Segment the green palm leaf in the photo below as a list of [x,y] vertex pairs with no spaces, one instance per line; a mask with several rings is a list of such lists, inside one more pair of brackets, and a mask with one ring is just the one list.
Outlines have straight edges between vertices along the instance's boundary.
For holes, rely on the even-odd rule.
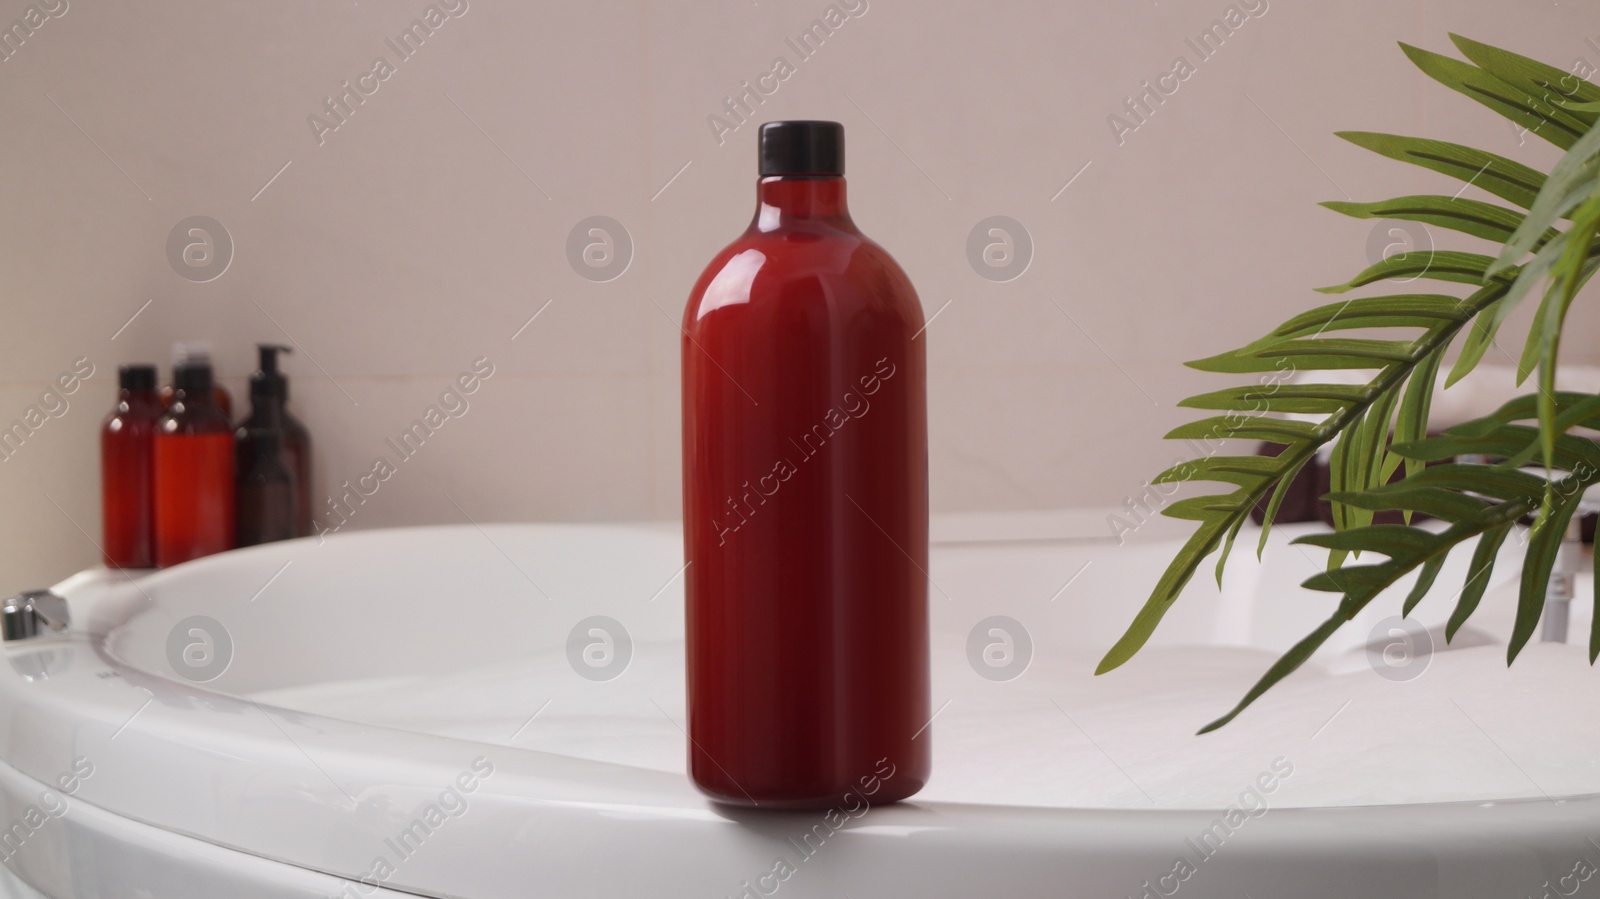
[[1401,48],[1418,68],[1441,83],[1486,106],[1542,138],[1564,149],[1571,147],[1588,128],[1588,124],[1560,107],[1545,101],[1543,93],[1535,95],[1479,67],[1402,43]]
[[[1190,498],[1166,507],[1162,514],[1201,523],[1163,573],[1153,592],[1121,639],[1107,653],[1096,670],[1099,674],[1123,664],[1145,644],[1165,613],[1206,557],[1224,547],[1224,537],[1238,529],[1261,500],[1300,470],[1321,446],[1334,441],[1336,489],[1358,489],[1376,476],[1375,465],[1342,466],[1351,440],[1338,438],[1359,428],[1374,408],[1390,410],[1409,375],[1452,340],[1470,318],[1497,298],[1504,285],[1483,289],[1464,299],[1445,298],[1453,308],[1449,314],[1430,317],[1431,328],[1410,341],[1372,341],[1353,344],[1349,338],[1290,338],[1260,343],[1189,364],[1201,370],[1253,374],[1282,371],[1282,359],[1316,360],[1334,367],[1377,368],[1374,377],[1358,392],[1341,385],[1279,385],[1278,393],[1254,392],[1260,414],[1213,416],[1169,431],[1167,438],[1209,441],[1240,438],[1278,443],[1286,448],[1275,457],[1213,456],[1167,470],[1159,481],[1220,481],[1235,485],[1233,492]],[[1291,406],[1305,399],[1307,391],[1336,399],[1337,407],[1320,423],[1264,418],[1266,414],[1292,411],[1275,405],[1279,392]],[[1363,516],[1342,503],[1335,505],[1335,516],[1348,523]],[[1213,394],[1195,398],[1194,406],[1213,409],[1223,398]],[[1491,260],[1478,255],[1471,263],[1481,275]],[[1291,320],[1282,327],[1292,334],[1304,326]],[[1421,303],[1442,313],[1444,303]],[[1368,444],[1368,456],[1377,454],[1376,442]],[[1264,546],[1270,517],[1257,547]],[[1218,565],[1224,564],[1228,553],[1222,552]],[[1285,355],[1285,344],[1295,348]]]
[[[1320,205],[1349,216],[1365,219],[1387,219],[1416,221],[1464,233],[1502,244],[1510,240],[1525,219],[1524,214],[1496,205],[1466,198],[1426,195],[1401,197],[1383,201],[1362,203],[1335,201],[1324,202]],[[1547,240],[1560,233],[1548,228],[1543,236]]]
[[[1449,554],[1467,541],[1477,544],[1445,633],[1450,640],[1477,609],[1506,538],[1519,519],[1537,513],[1525,555],[1507,663],[1525,646],[1538,622],[1559,547],[1585,490],[1600,478],[1600,446],[1572,429],[1600,429],[1600,397],[1554,390],[1561,331],[1577,295],[1600,264],[1600,88],[1519,54],[1451,35],[1465,61],[1402,44],[1403,51],[1425,74],[1566,151],[1549,175],[1493,153],[1443,141],[1369,132],[1341,132],[1339,136],[1371,151],[1448,176],[1517,208],[1455,196],[1419,194],[1372,202],[1330,202],[1322,205],[1352,218],[1413,221],[1496,244],[1492,256],[1431,246],[1383,259],[1323,293],[1341,294],[1381,282],[1428,281],[1471,285],[1471,294],[1399,293],[1355,298],[1310,309],[1240,349],[1188,363],[1199,370],[1254,378],[1248,383],[1193,396],[1179,405],[1219,413],[1175,428],[1167,436],[1194,442],[1206,455],[1164,471],[1154,482],[1203,481],[1226,485],[1222,492],[1185,497],[1162,512],[1197,524],[1124,634],[1101,660],[1097,673],[1122,665],[1144,645],[1201,562],[1215,552],[1219,581],[1235,536],[1252,510],[1267,501],[1258,554],[1292,480],[1321,449],[1328,446],[1335,530],[1296,541],[1329,550],[1329,568],[1304,582],[1306,588],[1340,595],[1335,614],[1276,661],[1230,712],[1201,731],[1222,726],[1309,659],[1336,630],[1405,576],[1417,574],[1400,607],[1408,615],[1434,588]],[[1427,437],[1434,386],[1450,347],[1463,337],[1445,387],[1474,370],[1519,302],[1540,286],[1543,298],[1523,347],[1518,381],[1537,369],[1539,390],[1479,419]],[[1262,441],[1282,447],[1276,456],[1220,455],[1219,443],[1235,439]],[[1318,383],[1315,371],[1366,370],[1365,384]],[[1600,657],[1600,582],[1598,578],[1589,661]],[[1373,525],[1375,512],[1401,511],[1407,525]],[[1426,514],[1446,525],[1442,531],[1411,526],[1412,514]],[[1466,454],[1506,460],[1496,465],[1467,465],[1451,460]],[[1539,457],[1543,469],[1521,469]]]
[[1344,131],[1334,134],[1356,145],[1391,158],[1427,168],[1483,190],[1525,209],[1531,208],[1544,185],[1545,176],[1532,168],[1502,156],[1449,142],[1372,132]]
[[1573,74],[1526,57],[1451,33],[1449,38],[1467,59],[1504,81],[1518,87],[1528,93],[1546,97],[1588,126],[1593,126],[1597,118],[1592,110],[1575,109],[1573,105],[1600,102],[1600,88]]

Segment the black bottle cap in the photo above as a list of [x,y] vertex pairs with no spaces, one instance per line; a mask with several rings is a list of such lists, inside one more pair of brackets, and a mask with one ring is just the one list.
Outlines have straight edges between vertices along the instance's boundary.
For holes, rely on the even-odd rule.
[[155,365],[141,364],[119,366],[119,386],[122,390],[135,391],[151,391],[156,388],[157,372]]
[[290,347],[276,345],[258,344],[258,370],[250,376],[250,393],[252,397],[275,397],[287,401],[288,397],[288,380],[278,369],[278,354],[292,352]]
[[842,125],[837,122],[798,120],[769,122],[762,125],[759,132],[759,173],[760,177],[789,175],[800,176],[842,176],[844,172],[844,135]]
[[213,386],[213,371],[208,363],[190,363],[179,364],[174,369],[174,389],[190,396],[208,395]]

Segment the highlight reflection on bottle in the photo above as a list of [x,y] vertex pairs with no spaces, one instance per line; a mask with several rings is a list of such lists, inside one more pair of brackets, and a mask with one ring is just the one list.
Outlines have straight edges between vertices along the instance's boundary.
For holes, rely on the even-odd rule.
[[927,605],[928,497],[923,313],[907,277],[888,254],[858,231],[846,209],[842,127],[832,122],[777,122],[761,127],[757,212],[747,232],[715,257],[694,288],[686,309],[682,347],[690,770],[697,787],[718,801],[773,807],[831,807],[886,763],[895,767],[874,802],[895,801],[917,792],[928,778],[930,759]]

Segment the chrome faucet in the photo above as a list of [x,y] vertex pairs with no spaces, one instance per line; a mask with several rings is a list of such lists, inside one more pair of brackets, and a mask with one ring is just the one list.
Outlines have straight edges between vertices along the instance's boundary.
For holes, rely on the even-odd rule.
[[61,632],[71,624],[67,600],[48,590],[31,590],[6,599],[0,606],[0,640],[8,642],[30,639],[39,636],[45,632]]
[[[1545,592],[1545,600],[1541,616],[1541,642],[1567,643],[1570,620],[1571,601],[1574,597],[1577,578],[1583,556],[1587,554],[1581,536],[1583,515],[1600,512],[1600,488],[1594,488],[1579,499],[1578,506],[1569,520],[1555,558]],[[1464,454],[1456,458],[1459,463],[1488,465],[1496,463],[1492,457],[1475,454]],[[1551,473],[1542,468],[1529,467],[1525,470],[1546,478],[1552,477]]]
[[1567,643],[1570,615],[1570,604],[1575,594],[1576,578],[1583,550],[1580,515],[1576,513],[1570,519],[1555,559],[1547,586],[1542,619],[1541,641]]

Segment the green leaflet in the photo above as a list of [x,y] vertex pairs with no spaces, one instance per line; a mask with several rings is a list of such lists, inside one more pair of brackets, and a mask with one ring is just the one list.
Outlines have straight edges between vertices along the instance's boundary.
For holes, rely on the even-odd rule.
[[[1503,244],[1510,239],[1524,221],[1524,214],[1499,206],[1467,198],[1427,195],[1401,197],[1383,201],[1363,203],[1336,201],[1322,202],[1322,206],[1355,218],[1410,220],[1438,226]],[[1559,232],[1548,228],[1544,238],[1549,239]]]
[[1495,282],[1484,287],[1475,295],[1486,301],[1483,308],[1490,314],[1479,313],[1474,320],[1473,326],[1445,383],[1447,389],[1472,371],[1492,344],[1497,330],[1492,312],[1504,297],[1510,285],[1504,282]]
[[[1535,399],[1531,394],[1509,400],[1499,409],[1489,415],[1451,427],[1444,432],[1445,436],[1464,437],[1480,437],[1514,422],[1537,418]],[[1571,392],[1557,392],[1553,395],[1557,405],[1559,432],[1563,433],[1575,426],[1600,426],[1600,396]]]
[[1545,97],[1548,104],[1561,107],[1591,127],[1595,122],[1594,110],[1575,109],[1574,104],[1594,103],[1600,100],[1600,88],[1572,73],[1505,50],[1474,41],[1453,33],[1448,36],[1467,59],[1495,76],[1528,92]]
[[[1348,492],[1354,482],[1354,470],[1353,459],[1357,455],[1356,448],[1357,439],[1355,433],[1361,423],[1365,421],[1365,409],[1360,417],[1354,421],[1352,431],[1335,442],[1329,457],[1329,473],[1330,495],[1338,495]],[[1352,507],[1347,504],[1332,502],[1331,509],[1334,527],[1341,531],[1350,527]],[[1335,568],[1343,561],[1343,551],[1330,555],[1328,568]]]
[[1565,247],[1565,236],[1547,243],[1526,263],[1518,271],[1515,279],[1505,294],[1488,314],[1492,318],[1491,329],[1496,331],[1531,289],[1555,264]]
[[1166,439],[1245,439],[1287,444],[1307,439],[1313,435],[1316,425],[1304,421],[1255,417],[1214,416],[1185,424],[1175,428],[1166,435]]
[[1557,220],[1571,217],[1572,213],[1592,191],[1596,182],[1595,173],[1591,167],[1578,170],[1571,178],[1563,178],[1558,182],[1553,176],[1549,183],[1549,189],[1541,193],[1533,208],[1505,243],[1498,257],[1489,269],[1489,275],[1496,275],[1514,265],[1527,254],[1562,239],[1564,233],[1550,238],[1549,233]]
[[[1560,331],[1571,303],[1577,292],[1600,265],[1600,260],[1578,258],[1570,261],[1569,256],[1581,256],[1590,250],[1581,241],[1571,241],[1553,273],[1553,283],[1537,311],[1519,360],[1517,377],[1519,386],[1545,359],[1554,359]],[[1594,211],[1583,215],[1592,223],[1600,224],[1600,203],[1596,203]],[[1544,389],[1553,391],[1553,386],[1544,386]]]
[[1487,530],[1480,538],[1469,567],[1469,573],[1456,607],[1449,618],[1446,628],[1446,642],[1451,641],[1458,630],[1476,609],[1490,581],[1499,550],[1514,524],[1506,523]]
[[1531,208],[1545,181],[1545,176],[1536,170],[1503,156],[1448,142],[1372,132],[1344,131],[1335,135],[1356,145],[1388,157],[1427,168],[1483,190],[1525,209]]
[[1470,317],[1463,309],[1461,300],[1455,296],[1443,294],[1399,294],[1353,299],[1324,305],[1291,318],[1251,348],[1268,346],[1284,338],[1315,336],[1329,330],[1383,327],[1409,327],[1430,328],[1444,321],[1464,321]]
[[1175,518],[1202,521],[1208,520],[1220,513],[1230,513],[1243,511],[1232,495],[1214,495],[1188,498],[1170,504],[1163,509],[1163,514]]
[[1402,606],[1402,616],[1409,616],[1416,606],[1432,587],[1446,560],[1446,555],[1436,555],[1425,562],[1412,590],[1408,594]]
[[[1539,429],[1514,425],[1503,425],[1477,437],[1456,436],[1450,433],[1399,447],[1397,451],[1406,457],[1427,461],[1434,461],[1464,455],[1484,454],[1509,459],[1519,465],[1530,459],[1538,447]],[[1554,469],[1571,472],[1591,467],[1600,468],[1600,449],[1593,441],[1570,435],[1557,435],[1553,447]],[[1532,403],[1536,398],[1529,395],[1528,400]]]
[[[1424,554],[1432,550],[1440,538],[1436,535],[1421,529],[1403,525],[1369,525],[1362,528],[1307,535],[1295,541],[1297,543],[1350,552],[1373,552],[1393,558]],[[1304,585],[1312,589],[1344,590],[1328,572],[1309,578]]]
[[1344,284],[1317,289],[1324,293],[1341,293],[1382,280],[1395,279],[1410,280],[1425,277],[1438,280],[1478,285],[1483,283],[1487,270],[1494,260],[1480,254],[1451,251],[1423,251],[1419,250],[1389,257],[1372,265]]
[[[1393,441],[1398,445],[1412,442],[1426,437],[1432,398],[1439,368],[1443,358],[1444,346],[1429,354],[1411,375],[1397,416]],[[1412,460],[1406,460],[1406,473],[1408,477],[1423,471],[1422,463]],[[1383,476],[1385,482],[1394,468],[1390,467]]]
[[1392,415],[1401,395],[1399,390],[1389,392],[1372,406],[1359,433],[1360,488],[1364,490],[1383,484],[1380,472],[1384,458],[1387,454],[1391,431]]
[[[1343,528],[1355,528],[1370,524],[1373,519],[1372,510],[1361,505],[1348,503],[1335,497],[1344,495],[1339,491],[1366,490],[1381,484],[1382,460],[1387,451],[1392,413],[1400,397],[1399,389],[1386,392],[1374,402],[1354,434],[1346,436],[1344,442],[1352,444],[1345,461],[1347,475],[1342,486],[1335,487],[1329,497],[1336,507],[1345,507]],[[1330,561],[1330,567],[1336,567],[1343,558],[1335,555]]]
[[1238,533],[1245,521],[1245,516],[1241,515],[1235,518],[1225,537],[1215,568],[1215,575],[1217,586],[1221,587],[1226,562],[1230,554]]
[[1297,669],[1340,627],[1345,623],[1345,619],[1337,615],[1322,624],[1311,634],[1304,638],[1271,666],[1266,674],[1248,692],[1235,708],[1226,715],[1202,727],[1197,733],[1206,734],[1225,725],[1274,685]]
[[1178,403],[1181,407],[1216,410],[1313,414],[1331,413],[1365,398],[1365,388],[1360,386],[1287,384],[1283,385],[1248,385],[1221,390],[1188,398]]
[[1488,107],[1540,137],[1564,149],[1570,148],[1587,129],[1586,124],[1569,113],[1473,65],[1402,43],[1401,48],[1417,67],[1441,83]]
[[[1561,328],[1578,288],[1594,272],[1594,264],[1585,264],[1595,239],[1595,228],[1600,225],[1600,186],[1575,217],[1567,238],[1565,249],[1553,275],[1554,285],[1559,291],[1559,299],[1552,305],[1548,296],[1538,313],[1535,329],[1530,329],[1530,344],[1536,331],[1540,336],[1536,358],[1540,373],[1540,389],[1538,393],[1538,405],[1542,455],[1547,468],[1551,466],[1557,413],[1554,395],[1557,358]],[[1548,502],[1544,511],[1550,511]]]
[[[1412,485],[1404,481],[1379,488],[1329,495],[1343,503],[1371,511],[1402,509],[1426,514],[1445,520],[1458,520],[1475,514],[1484,507],[1485,502],[1458,491],[1437,486]],[[1398,524],[1396,533],[1422,535],[1428,532]],[[1329,546],[1335,548],[1358,550],[1364,548],[1358,541],[1349,545]]]
[[1178,464],[1166,470],[1152,480],[1151,484],[1158,484],[1191,481],[1216,481],[1246,486],[1273,475],[1279,466],[1273,456],[1222,456],[1204,458]]
[[1096,674],[1102,674],[1121,665],[1141,648],[1202,560],[1216,550],[1231,524],[1228,514],[1201,517],[1200,524],[1162,574],[1149,599],[1137,614],[1127,630],[1097,666]]
[[[1280,479],[1264,512],[1261,532],[1258,538],[1257,551],[1258,560],[1262,555],[1273,523],[1285,497],[1294,481],[1311,457],[1307,456],[1287,470]],[[1218,580],[1220,587],[1221,569],[1221,559],[1219,559]]]
[[[1494,274],[1513,265],[1541,242],[1541,236],[1558,218],[1567,216],[1594,192],[1600,169],[1600,130],[1592,128],[1576,142],[1556,165],[1530,208],[1529,212],[1505,246],[1489,272]],[[1546,249],[1551,241],[1543,241]]]
[[1322,339],[1292,339],[1275,343],[1257,352],[1263,358],[1286,359],[1305,363],[1299,367],[1321,369],[1346,368],[1379,368],[1391,363],[1408,361],[1411,355],[1412,342],[1401,340],[1383,340],[1359,338],[1326,338]]
[[[1582,491],[1578,489],[1572,497],[1557,499],[1549,510],[1535,524],[1530,534],[1527,553],[1525,557],[1516,615],[1512,635],[1507,648],[1507,665],[1513,662],[1534,632],[1544,607],[1548,584],[1559,548]],[[1564,482],[1583,481],[1575,476],[1569,476]],[[1557,492],[1549,489],[1546,494],[1552,496]]]
[[1520,470],[1466,463],[1441,463],[1423,469],[1399,482],[1375,488],[1359,495],[1360,501],[1372,503],[1374,509],[1400,508],[1433,513],[1423,507],[1407,505],[1407,498],[1424,489],[1461,492],[1452,495],[1475,493],[1500,501],[1521,499],[1531,501],[1541,495],[1546,483],[1544,479]]
[[1600,577],[1594,577],[1594,607],[1595,613],[1591,625],[1591,630],[1588,659],[1592,667],[1600,655]]

